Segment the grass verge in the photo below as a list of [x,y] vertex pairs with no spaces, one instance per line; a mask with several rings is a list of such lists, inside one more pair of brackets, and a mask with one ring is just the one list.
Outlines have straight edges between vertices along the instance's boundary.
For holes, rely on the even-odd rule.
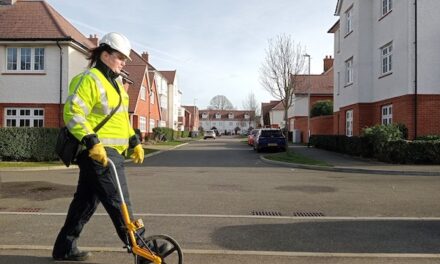
[[0,163],[0,168],[4,168],[23,167],[40,167],[59,166],[63,166],[63,163],[59,161],[45,162],[16,162],[10,161],[12,162],[7,161],[3,161],[1,162]]
[[277,153],[266,155],[264,157],[270,160],[285,162],[292,163],[308,165],[313,165],[330,167],[333,166],[323,161],[317,160],[303,156],[297,153],[289,151],[290,152],[285,152]]

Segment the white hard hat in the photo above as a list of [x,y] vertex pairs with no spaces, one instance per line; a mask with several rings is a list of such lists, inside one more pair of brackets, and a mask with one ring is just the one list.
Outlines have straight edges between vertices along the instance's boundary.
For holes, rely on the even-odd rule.
[[100,46],[102,44],[106,44],[110,46],[112,48],[118,51],[124,55],[131,61],[131,58],[129,57],[131,49],[131,45],[127,37],[119,33],[114,32],[110,32],[103,36],[101,40],[99,42]]

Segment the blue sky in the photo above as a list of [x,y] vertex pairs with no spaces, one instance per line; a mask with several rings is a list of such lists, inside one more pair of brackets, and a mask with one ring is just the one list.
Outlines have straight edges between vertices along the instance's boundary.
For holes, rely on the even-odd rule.
[[150,56],[150,63],[160,70],[177,70],[179,87],[182,92],[182,105],[193,105],[194,101],[199,108],[206,108],[211,98],[217,95],[225,95],[237,109],[242,109],[243,102],[249,93],[254,93],[259,104],[274,99],[261,86],[259,80],[259,70],[264,58],[269,39],[281,34],[290,35],[293,40],[302,44],[311,56],[311,73],[322,73],[322,60],[327,55],[333,55],[333,36],[326,32],[338,19],[333,15],[337,0],[322,0],[318,1],[302,0],[184,0],[105,0],[78,0],[74,1],[56,0],[45,0],[85,35],[94,34],[101,36],[110,31],[120,32],[126,35],[132,43],[133,49],[140,53],[147,51]]

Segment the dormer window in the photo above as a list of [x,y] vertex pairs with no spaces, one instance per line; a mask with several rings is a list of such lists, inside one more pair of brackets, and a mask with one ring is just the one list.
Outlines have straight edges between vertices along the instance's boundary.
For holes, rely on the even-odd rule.
[[234,118],[234,114],[233,113],[229,113],[228,116],[229,119],[233,119]]
[[249,119],[250,118],[249,114],[245,113],[244,116],[245,119]]
[[204,112],[203,114],[202,112],[202,118],[208,118],[208,113]]
[[217,118],[215,119],[220,119],[221,118],[221,114],[220,113],[216,113],[215,117]]

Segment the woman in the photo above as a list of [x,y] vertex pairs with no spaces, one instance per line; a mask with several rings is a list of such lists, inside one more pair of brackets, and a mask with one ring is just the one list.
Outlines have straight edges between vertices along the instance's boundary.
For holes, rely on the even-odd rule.
[[[128,147],[134,148],[134,153],[131,157],[135,163],[142,163],[144,158],[144,151],[140,141],[130,124],[127,110],[129,102],[128,95],[120,82],[119,76],[130,54],[131,46],[127,38],[121,34],[113,32],[103,36],[98,47],[92,50],[88,58],[90,62],[88,70],[72,79],[69,88],[69,94],[64,107],[64,121],[69,130],[83,144],[83,149],[78,156],[77,161],[80,171],[77,189],[69,208],[65,223],[57,237],[53,250],[52,255],[55,260],[63,260],[80,261],[85,260],[90,256],[90,252],[80,251],[77,247],[77,240],[84,226],[96,210],[97,206],[101,202],[109,215],[121,240],[126,244],[128,244],[124,223],[120,209],[120,200],[114,178],[108,166],[108,157],[114,162],[130,214],[132,214],[123,164],[124,160],[124,154]],[[110,119],[95,133],[94,128],[116,109]]]

